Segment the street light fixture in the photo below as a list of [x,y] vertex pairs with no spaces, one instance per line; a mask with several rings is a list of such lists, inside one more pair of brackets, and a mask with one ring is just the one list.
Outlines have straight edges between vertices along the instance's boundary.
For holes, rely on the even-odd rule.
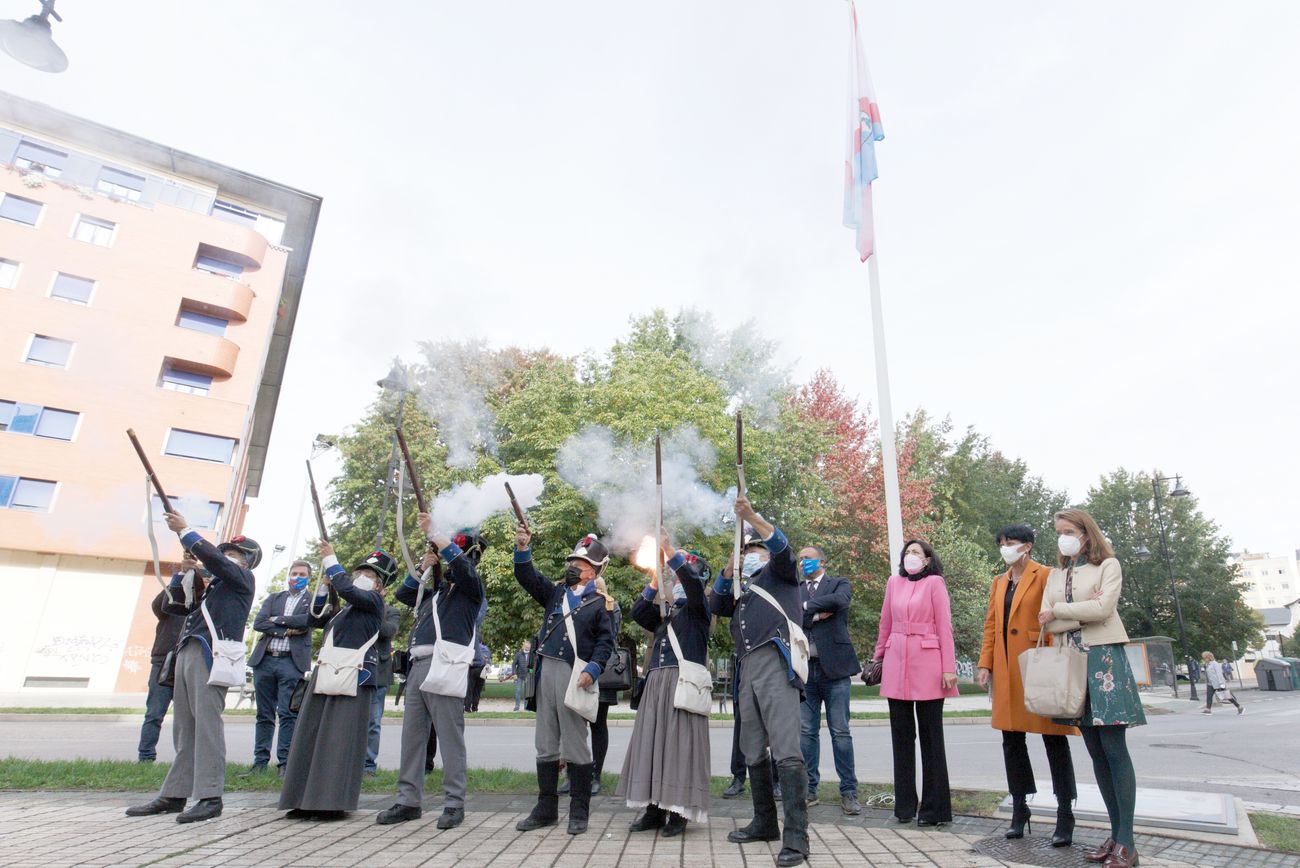
[[[1152,482],[1156,514],[1160,535],[1161,548],[1174,601],[1179,632],[1180,646],[1188,669],[1189,685],[1189,699],[1199,702],[1196,679],[1192,677],[1193,671],[1193,658],[1189,652],[1177,584],[1174,577],[1166,527],[1164,522],[1162,489],[1165,482],[1174,482],[1174,488],[1169,492],[1169,496],[1178,498],[1190,496],[1191,492],[1183,486],[1181,476],[1161,477],[1158,471],[1153,475]],[[1153,555],[1144,544],[1140,544],[1133,554],[1141,560],[1147,560]],[[1175,674],[1174,683],[1174,691],[1177,696],[1177,679]]]
[[57,73],[67,70],[68,62],[66,55],[53,39],[51,26],[48,19],[52,17],[61,23],[62,19],[54,10],[54,0],[41,0],[42,11],[22,21],[14,20],[0,21],[0,47],[9,55],[24,64],[41,71]]

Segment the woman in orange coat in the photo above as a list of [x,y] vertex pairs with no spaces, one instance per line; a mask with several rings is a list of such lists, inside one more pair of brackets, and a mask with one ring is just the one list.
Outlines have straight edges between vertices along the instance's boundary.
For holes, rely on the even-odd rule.
[[1004,760],[1009,790],[1013,798],[1013,817],[1006,838],[1022,838],[1030,817],[1026,796],[1037,791],[1027,748],[1026,733],[1042,733],[1057,802],[1057,823],[1050,843],[1057,848],[1071,845],[1074,822],[1071,805],[1076,795],[1075,778],[1067,735],[1078,735],[1078,730],[1029,712],[1025,707],[1018,655],[1036,646],[1040,633],[1038,614],[1050,569],[1030,559],[1035,534],[1027,525],[1011,525],[997,534],[1002,556],[1010,569],[993,580],[977,674],[978,683],[987,689],[992,681],[992,726],[1002,731]]

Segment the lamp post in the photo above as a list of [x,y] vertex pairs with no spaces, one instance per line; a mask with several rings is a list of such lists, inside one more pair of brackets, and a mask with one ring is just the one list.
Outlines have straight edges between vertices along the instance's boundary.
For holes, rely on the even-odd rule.
[[23,64],[41,71],[57,73],[67,70],[68,62],[66,55],[53,39],[49,17],[62,22],[62,18],[54,10],[55,0],[41,0],[41,12],[22,21],[12,20],[0,21],[0,49]]
[[397,392],[399,397],[396,426],[393,434],[381,510],[375,544],[376,549],[382,548],[384,525],[386,519],[398,454],[398,446],[397,431],[402,424],[408,385],[406,374],[400,363],[396,360],[389,373],[384,379],[377,381],[377,385],[383,390]]
[[[1193,701],[1198,701],[1197,680],[1192,677],[1193,659],[1189,653],[1179,595],[1173,572],[1166,528],[1163,516],[1163,485],[1167,482],[1174,482],[1174,488],[1168,495],[1175,498],[1189,496],[1190,492],[1182,485],[1181,476],[1163,477],[1157,472],[1153,475],[1152,482],[1156,515],[1160,534],[1162,552],[1174,601],[1181,649],[1188,669],[1189,681],[1189,698]],[[1142,560],[1151,558],[1151,551],[1144,545],[1140,545],[1135,551],[1135,555]],[[1174,691],[1177,697],[1177,681],[1175,668]]]

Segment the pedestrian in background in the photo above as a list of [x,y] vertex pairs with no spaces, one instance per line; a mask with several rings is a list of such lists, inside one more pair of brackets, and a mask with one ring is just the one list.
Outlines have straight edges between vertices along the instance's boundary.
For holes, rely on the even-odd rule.
[[1218,698],[1220,702],[1228,702],[1235,706],[1239,715],[1244,713],[1244,709],[1229,689],[1225,675],[1226,663],[1222,667],[1216,663],[1216,658],[1211,652],[1207,651],[1202,653],[1203,668],[1206,674],[1207,687],[1206,694],[1206,706],[1202,713],[1211,714],[1214,699]]
[[528,672],[528,661],[531,645],[530,640],[524,640],[519,651],[515,655],[512,669],[516,685],[514,711],[519,712],[521,708],[522,694]]
[[[167,590],[161,590],[151,603],[151,609],[157,621],[155,636],[150,655],[151,666],[148,681],[145,717],[142,725],[138,747],[138,760],[143,763],[153,763],[156,759],[156,748],[162,724],[172,700],[173,686],[160,684],[159,679],[167,655],[176,647],[184,622],[184,617],[163,610],[167,600]],[[182,563],[182,572],[189,569],[201,570],[196,560],[186,551]]]

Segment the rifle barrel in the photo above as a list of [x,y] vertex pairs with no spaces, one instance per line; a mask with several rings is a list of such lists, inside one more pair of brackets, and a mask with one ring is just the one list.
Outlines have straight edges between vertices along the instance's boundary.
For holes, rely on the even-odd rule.
[[423,513],[428,512],[423,493],[402,429],[399,427],[396,432],[399,445],[416,500],[419,511]]
[[157,476],[133,429],[128,428],[126,432],[139,458],[155,491],[159,497],[165,511],[171,513],[174,509]]
[[524,512],[519,502],[514,493],[510,484],[507,480],[504,485],[506,491],[514,513],[518,521],[525,529],[529,528]]
[[320,503],[309,458],[306,463],[310,489],[320,538],[324,543],[329,543],[330,541]]

